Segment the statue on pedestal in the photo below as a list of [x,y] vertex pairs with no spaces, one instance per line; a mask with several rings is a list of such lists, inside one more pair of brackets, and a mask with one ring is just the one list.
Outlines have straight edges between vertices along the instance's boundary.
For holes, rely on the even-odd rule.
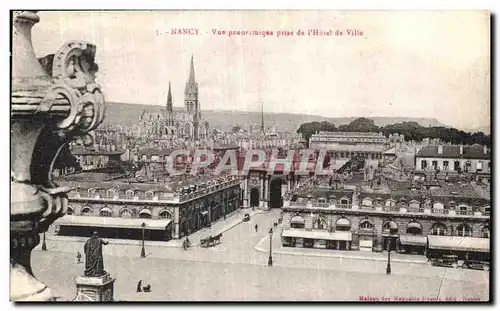
[[86,261],[85,262],[85,270],[84,275],[90,277],[97,277],[105,275],[107,273],[104,269],[102,249],[102,245],[106,245],[110,243],[99,238],[99,237],[97,232],[94,232],[92,237],[85,243],[84,249]]

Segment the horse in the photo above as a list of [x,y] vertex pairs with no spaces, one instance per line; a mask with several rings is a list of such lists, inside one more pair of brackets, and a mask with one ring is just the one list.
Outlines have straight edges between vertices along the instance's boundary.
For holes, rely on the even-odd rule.
[[212,238],[212,241],[215,243],[220,243],[221,241],[222,233],[221,233],[217,235]]

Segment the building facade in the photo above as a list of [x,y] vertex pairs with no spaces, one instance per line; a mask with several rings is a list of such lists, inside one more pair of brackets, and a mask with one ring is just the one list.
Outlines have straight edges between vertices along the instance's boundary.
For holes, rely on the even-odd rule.
[[64,183],[74,189],[69,194],[69,205],[67,215],[56,222],[60,234],[79,234],[86,235],[93,230],[98,230],[102,236],[118,238],[140,238],[139,231],[134,235],[133,229],[140,230],[143,222],[151,239],[159,240],[178,239],[197,231],[224,217],[240,208],[240,180],[232,176],[221,177],[189,178],[173,181],[169,184],[161,183],[140,183],[117,179],[111,181],[93,182],[72,181]]
[[[490,239],[490,200],[474,189],[474,185],[460,186],[461,192],[446,184],[438,186],[402,189],[397,190],[377,189],[365,187],[355,187],[336,189],[326,186],[311,189],[304,193],[295,194],[293,199],[289,194],[283,207],[283,221],[282,242],[284,246],[345,250],[378,251],[388,248],[400,252],[425,254],[428,244],[427,235],[439,236],[442,241],[444,249],[454,250],[448,237],[459,237],[481,239]],[[489,252],[489,248],[483,252]]]

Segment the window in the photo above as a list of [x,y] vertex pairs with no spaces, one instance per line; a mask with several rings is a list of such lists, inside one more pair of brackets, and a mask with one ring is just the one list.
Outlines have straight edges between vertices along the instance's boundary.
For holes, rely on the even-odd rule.
[[428,169],[427,168],[427,161],[426,160],[422,160],[421,162],[421,166],[422,170]]
[[83,216],[91,216],[93,214],[91,209],[88,207],[83,207],[81,210],[80,214]]
[[467,205],[460,205],[459,208],[459,214],[462,215],[467,215],[468,213],[468,209],[469,209]]
[[119,217],[126,218],[132,218],[132,213],[129,209],[125,208],[126,209],[122,209],[119,214],[121,216]]
[[112,211],[108,208],[102,208],[100,212],[100,216],[105,217],[111,217],[112,215]]
[[68,215],[73,215],[74,214],[74,210],[70,207],[68,207],[67,214]]
[[489,207],[485,207],[484,210],[484,215],[486,216],[490,216],[490,207],[488,206]]
[[444,236],[446,235],[446,230],[447,232],[446,226],[442,224],[434,224],[431,229],[431,235],[435,235]]
[[172,218],[170,213],[168,211],[164,210],[165,211],[161,211],[159,214],[159,218],[162,219],[170,219]]
[[437,170],[438,168],[438,162],[436,161],[432,161],[432,168],[433,170]]
[[449,165],[449,161],[443,161],[443,168],[444,170],[448,170]]
[[472,235],[472,231],[470,227],[466,224],[462,224],[458,226],[456,230],[457,236],[467,237],[471,237]]
[[454,169],[455,171],[459,171],[461,169],[460,162],[461,161],[455,161],[454,164]]
[[398,231],[398,225],[393,221],[388,221],[385,223],[384,224],[382,228],[382,231],[387,234],[388,233],[392,234],[396,234]]
[[478,161],[476,165],[476,170],[478,171],[482,171],[483,167],[483,163],[482,161]]
[[488,228],[487,226],[483,228],[482,231],[482,237],[485,238],[490,238],[490,231],[489,226]]
[[369,230],[373,230],[374,228],[374,226],[372,222],[368,220],[362,220],[359,225],[359,229]]

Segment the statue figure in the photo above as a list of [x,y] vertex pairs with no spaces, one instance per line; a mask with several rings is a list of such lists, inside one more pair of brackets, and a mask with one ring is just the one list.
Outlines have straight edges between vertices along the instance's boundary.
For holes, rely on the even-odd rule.
[[102,250],[102,245],[106,245],[110,243],[99,238],[99,237],[97,232],[94,232],[91,238],[86,242],[84,247],[85,257],[85,270],[84,275],[91,277],[97,277],[105,275],[106,271],[104,270]]

